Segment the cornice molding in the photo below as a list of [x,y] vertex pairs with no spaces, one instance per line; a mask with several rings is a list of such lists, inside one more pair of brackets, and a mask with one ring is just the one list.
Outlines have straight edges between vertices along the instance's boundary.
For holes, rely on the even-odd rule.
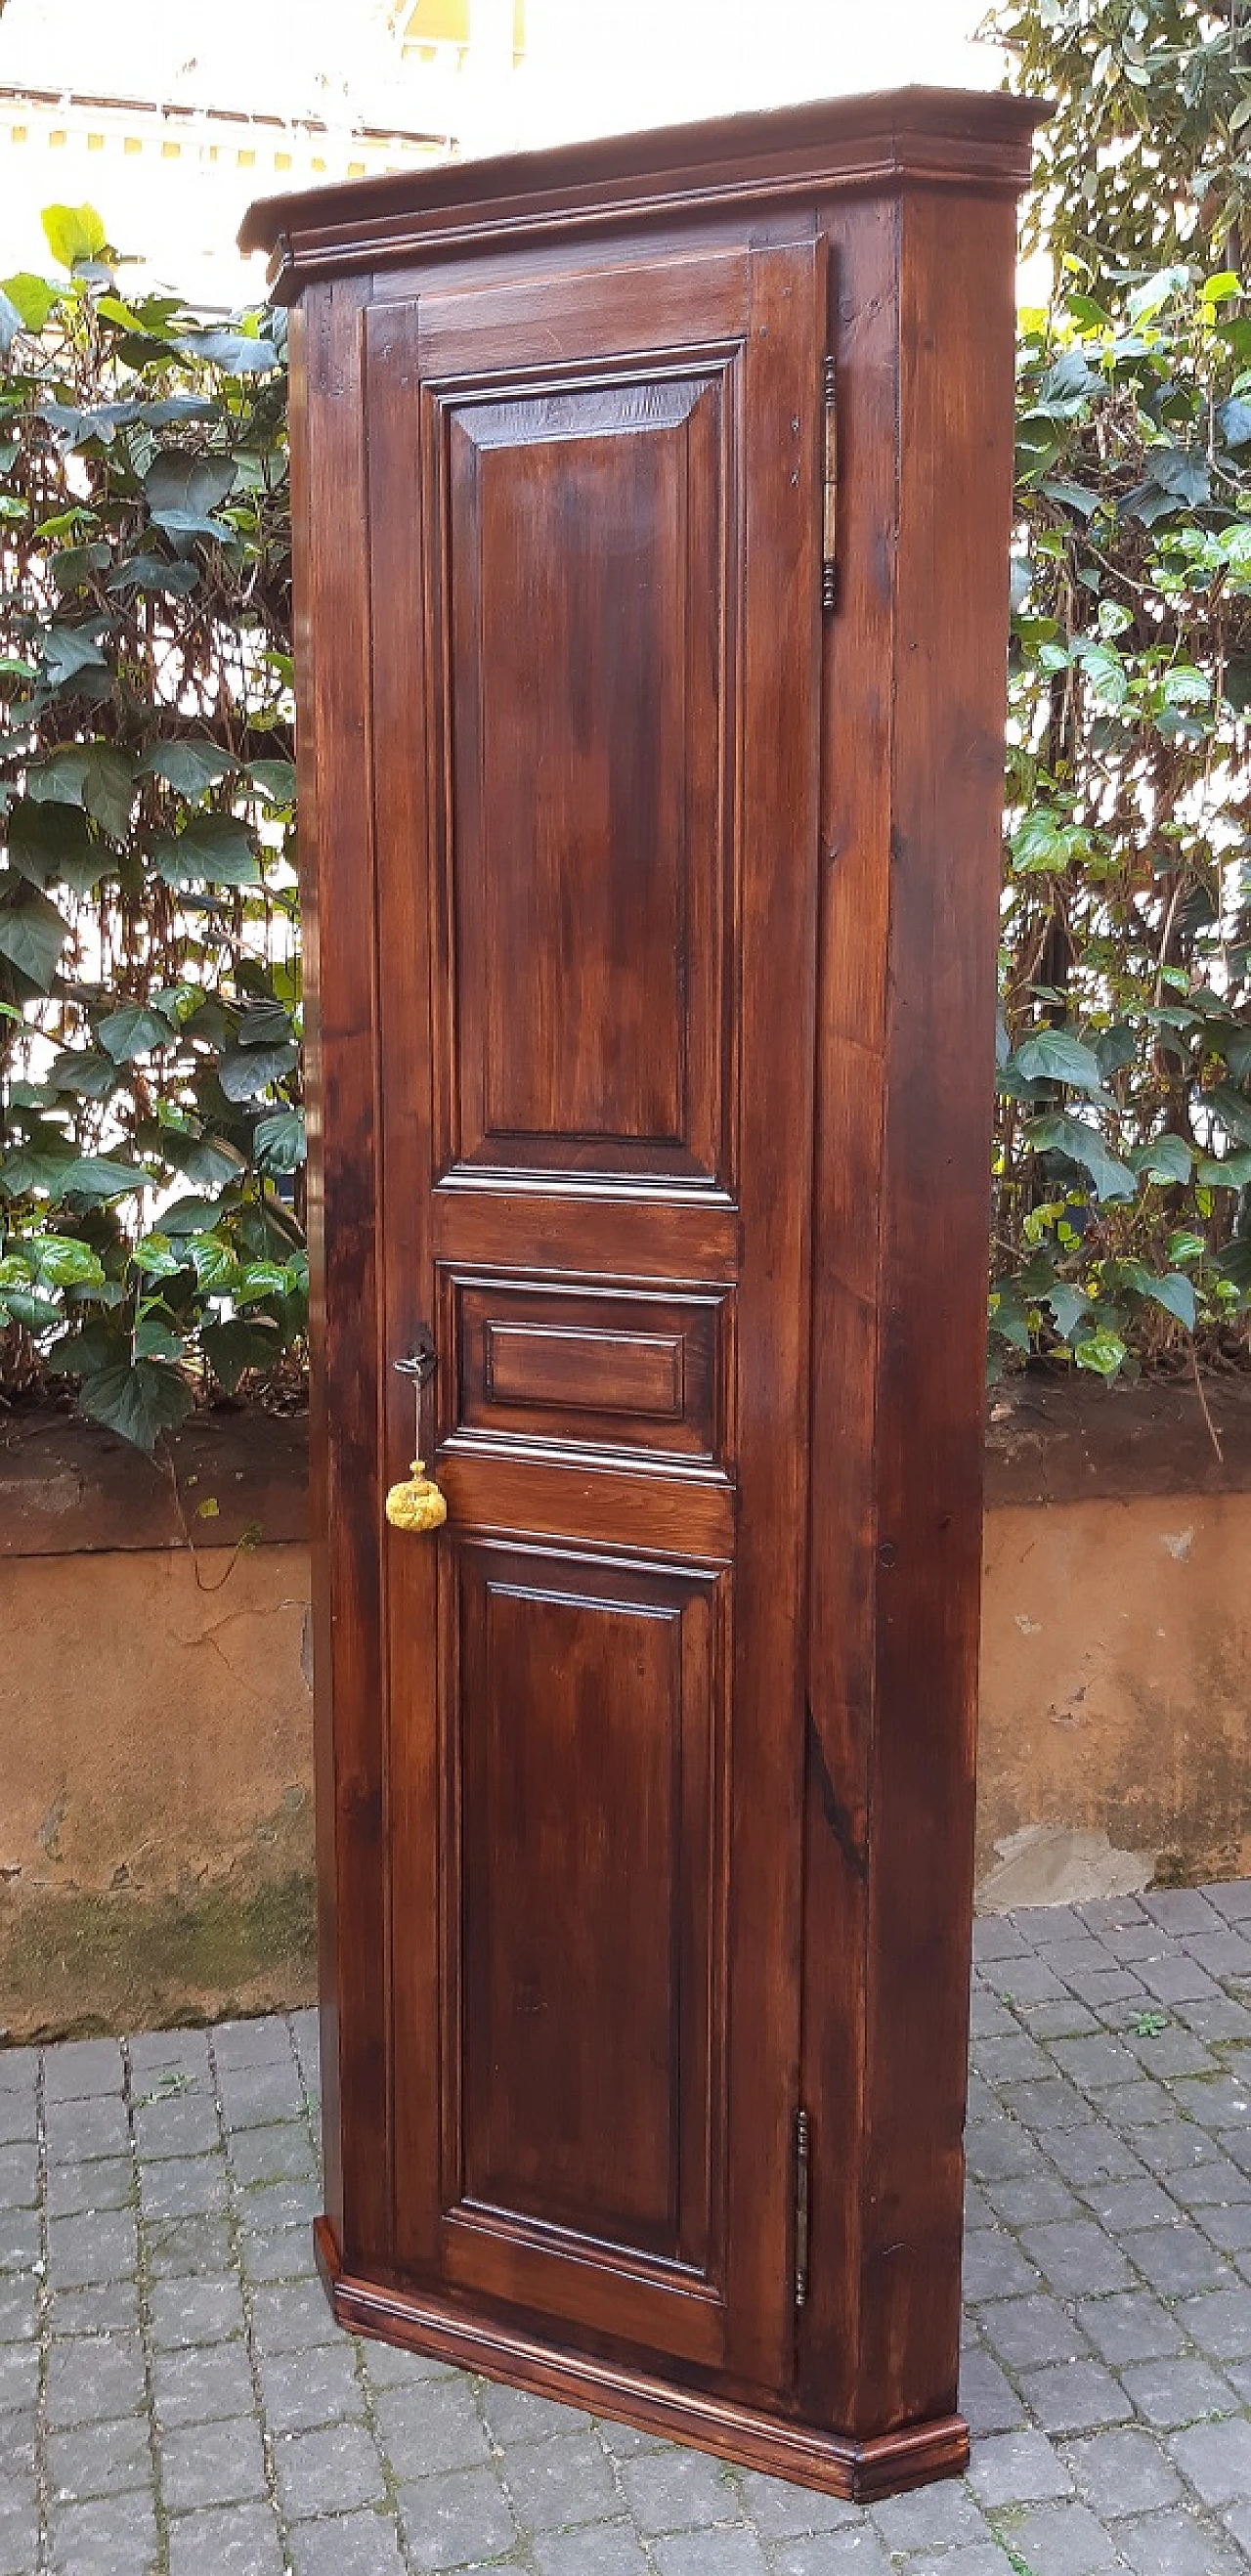
[[649,223],[729,205],[920,186],[1017,196],[1029,181],[1033,132],[1050,112],[1047,104],[1010,95],[918,86],[615,137],[260,199],[250,207],[239,233],[240,248],[269,254],[271,288],[278,300],[292,303],[309,283],[353,272],[454,255],[490,240],[499,244]]

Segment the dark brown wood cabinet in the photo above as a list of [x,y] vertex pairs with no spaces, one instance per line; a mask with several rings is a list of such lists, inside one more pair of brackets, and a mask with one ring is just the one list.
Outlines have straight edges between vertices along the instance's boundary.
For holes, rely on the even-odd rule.
[[[1036,111],[1007,98],[913,91],[342,188],[255,207],[244,239],[271,248],[293,320],[293,447],[315,1257],[315,1598],[326,2177],[319,2255],[343,2321],[840,2493],[871,2494],[961,2465],[968,2442],[956,2409],[979,1555],[981,1388],[1011,439],[1014,213]],[[388,1528],[383,1499],[414,1451],[414,1384],[397,1365],[432,1347],[426,1450],[449,1504],[438,1534]]]

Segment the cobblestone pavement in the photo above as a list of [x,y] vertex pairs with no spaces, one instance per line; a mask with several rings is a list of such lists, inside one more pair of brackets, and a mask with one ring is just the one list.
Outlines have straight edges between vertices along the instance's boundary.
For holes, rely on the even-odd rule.
[[1062,2576],[1224,2576],[1251,2563],[1251,1883],[983,1920],[976,1936],[963,2399],[976,2435],[971,2475],[868,2509],[847,2507],[341,2334],[311,2273],[308,2221],[315,2209],[316,2032],[312,2015],[0,2054],[0,2576],[382,2576],[491,2566],[554,2576]]

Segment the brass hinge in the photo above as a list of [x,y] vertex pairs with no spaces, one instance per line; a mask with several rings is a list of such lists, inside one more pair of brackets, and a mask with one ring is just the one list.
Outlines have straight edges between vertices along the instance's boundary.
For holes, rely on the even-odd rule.
[[808,2113],[802,2107],[796,2111],[794,2130],[794,2245],[794,2302],[797,2309],[805,2306],[808,2288],[810,2176],[810,2135]]
[[822,610],[831,614],[836,604],[838,457],[836,388],[836,370],[834,356],[826,355],[823,368],[822,526]]

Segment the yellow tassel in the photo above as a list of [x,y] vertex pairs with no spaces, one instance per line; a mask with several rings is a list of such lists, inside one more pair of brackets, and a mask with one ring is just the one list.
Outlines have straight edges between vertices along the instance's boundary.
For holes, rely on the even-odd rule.
[[387,1522],[400,1529],[419,1533],[437,1528],[447,1520],[447,1500],[436,1482],[424,1476],[422,1459],[412,1461],[411,1479],[394,1485],[387,1493],[385,1507]]

